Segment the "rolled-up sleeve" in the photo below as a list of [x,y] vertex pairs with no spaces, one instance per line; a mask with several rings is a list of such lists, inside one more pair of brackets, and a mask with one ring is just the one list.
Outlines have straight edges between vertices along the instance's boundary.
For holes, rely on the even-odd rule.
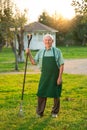
[[56,52],[56,61],[59,68],[62,64],[64,64],[64,60],[63,55],[60,49],[57,49]]
[[64,61],[63,56],[60,50],[59,61],[59,65],[65,64],[64,63]]

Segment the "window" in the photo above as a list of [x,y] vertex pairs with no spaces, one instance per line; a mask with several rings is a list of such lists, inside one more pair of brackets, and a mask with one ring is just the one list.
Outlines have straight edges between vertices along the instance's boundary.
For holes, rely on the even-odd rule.
[[39,32],[41,33],[38,33],[38,41],[42,41],[43,39],[43,33]]

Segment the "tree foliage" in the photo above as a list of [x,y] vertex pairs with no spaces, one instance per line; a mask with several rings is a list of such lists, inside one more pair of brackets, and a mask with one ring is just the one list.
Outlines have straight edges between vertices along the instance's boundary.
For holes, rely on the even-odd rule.
[[[24,32],[24,26],[27,21],[27,17],[26,16],[27,10],[24,10],[23,14],[22,12],[21,14],[19,10],[17,10],[15,15],[14,18],[14,26],[16,30],[16,36],[17,34],[18,48],[18,60],[19,62],[23,62],[24,60],[22,57],[22,51],[24,51],[24,41],[23,43],[24,39],[23,41],[24,37],[24,34],[23,36]],[[20,28],[20,32],[18,31],[17,30],[19,28]]]
[[0,36],[1,40],[0,38],[0,45],[1,43],[3,47],[3,42],[6,43],[4,42],[8,42],[9,38],[8,40],[9,34],[9,28],[11,24],[12,20],[12,13],[13,15],[12,11],[12,7],[11,0],[1,0],[0,3],[1,1],[0,6],[0,32],[1,38]]
[[76,16],[70,20],[63,18],[64,17],[60,15],[55,12],[53,16],[50,16],[46,11],[42,12],[42,13],[39,17],[38,21],[57,30],[58,30],[57,37],[57,44],[60,45],[58,44],[64,45],[68,44],[72,45],[70,44],[81,45],[86,45],[87,43],[87,2],[86,0],[82,0],[80,3],[78,0],[73,0],[72,2],[72,6],[73,6],[75,10]]
[[21,33],[23,32],[23,28],[27,20],[26,14],[27,12],[25,9],[23,13],[21,13],[13,2],[12,1],[14,0],[0,0],[0,44],[4,45],[2,41],[4,41],[4,43],[10,43],[10,42],[13,37],[13,33],[9,30],[11,27],[16,29],[16,31],[19,26],[21,29]]
[[[55,12],[56,13],[52,16],[51,16],[46,12],[42,12],[42,13],[39,17],[38,21],[42,23],[55,29],[58,30],[57,36],[56,40],[58,41],[56,41],[58,45],[61,44],[63,44],[66,39],[67,36],[68,38],[68,34],[66,37],[66,34],[70,32],[72,29],[72,21],[67,19],[63,18],[64,17],[60,15]],[[69,38],[71,36],[70,34]]]
[[75,28],[73,30],[73,35],[75,40],[80,42],[79,43],[79,44],[84,45],[86,45],[87,43],[87,0],[83,0],[79,2],[78,0],[74,0],[72,1],[72,5],[74,8],[76,13],[76,17],[74,18]]
[[80,2],[77,0],[73,0],[72,3],[72,5],[74,8],[76,15],[83,16],[81,22],[86,23],[87,21],[87,1],[85,0],[80,1]]

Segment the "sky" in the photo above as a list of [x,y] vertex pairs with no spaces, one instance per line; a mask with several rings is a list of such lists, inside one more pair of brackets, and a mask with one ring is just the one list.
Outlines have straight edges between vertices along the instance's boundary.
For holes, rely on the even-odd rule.
[[58,14],[64,15],[62,16],[69,19],[71,19],[75,14],[73,7],[71,5],[72,0],[13,0],[14,2],[20,10],[20,11],[24,11],[22,10],[26,9],[28,10],[28,14],[29,20],[30,22],[37,21],[40,14],[42,14],[43,11],[45,11],[50,15],[56,14],[54,13],[56,12]]

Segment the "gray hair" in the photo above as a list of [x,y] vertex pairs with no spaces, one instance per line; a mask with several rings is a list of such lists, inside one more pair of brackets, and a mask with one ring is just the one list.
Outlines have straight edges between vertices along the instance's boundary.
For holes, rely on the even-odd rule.
[[53,41],[54,40],[53,36],[50,34],[46,34],[45,36],[44,34],[43,41],[46,37],[50,37]]

